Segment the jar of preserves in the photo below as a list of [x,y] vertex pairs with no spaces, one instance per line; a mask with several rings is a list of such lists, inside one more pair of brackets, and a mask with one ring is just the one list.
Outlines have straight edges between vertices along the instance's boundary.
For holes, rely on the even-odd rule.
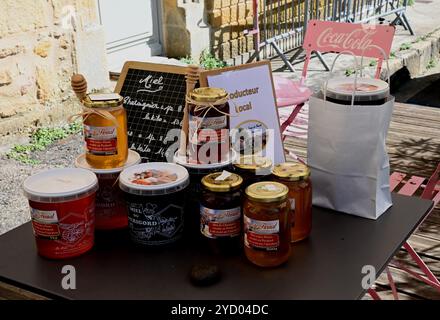
[[310,178],[310,169],[304,164],[297,162],[279,164],[273,168],[273,172],[274,180],[284,184],[289,188],[289,193],[288,197],[290,202],[292,225],[291,234],[292,242],[296,242],[305,239],[310,235],[312,226],[312,186]]
[[274,267],[282,264],[289,259],[291,252],[291,222],[288,198],[288,188],[281,183],[269,181],[264,181],[253,184],[246,188],[246,198],[243,205],[244,225],[244,240],[245,256],[253,263],[262,267]]
[[161,162],[150,162],[129,167],[122,171],[119,178],[119,186],[123,192],[127,204],[128,214],[128,223],[131,240],[136,244],[147,247],[155,247],[173,244],[182,237],[184,228],[184,214],[185,190],[189,184],[189,176],[187,170],[183,167],[176,164]]
[[83,119],[84,127],[84,134],[86,146],[86,161],[91,167],[99,169],[107,169],[123,167],[128,157],[127,117],[127,115],[122,103],[123,99],[119,94],[91,94],[86,96],[83,102],[85,106]]
[[187,158],[179,156],[177,151],[174,158],[174,162],[184,167],[188,170],[190,178],[190,183],[186,191],[185,214],[185,238],[197,241],[200,241],[201,236],[200,231],[200,204],[202,193],[202,186],[201,181],[203,177],[211,173],[219,172],[225,170],[232,170],[232,159],[220,163],[206,164],[199,164],[189,163]]
[[243,184],[242,186],[243,190],[251,184],[265,180],[269,178],[271,174],[272,167],[272,163],[271,159],[265,157],[252,155],[248,155],[246,156],[241,156],[238,161],[233,164],[235,172],[240,175],[243,179]]
[[194,89],[189,95],[190,100],[188,104],[189,116],[188,141],[187,151],[189,162],[203,164],[224,162],[228,157],[230,152],[229,131],[229,104],[227,100],[228,95],[226,91],[219,88],[204,87]]
[[209,174],[201,179],[203,188],[200,205],[200,231],[211,249],[215,253],[232,253],[236,252],[240,249],[241,239],[241,195],[240,188],[243,181],[239,175],[226,171]]

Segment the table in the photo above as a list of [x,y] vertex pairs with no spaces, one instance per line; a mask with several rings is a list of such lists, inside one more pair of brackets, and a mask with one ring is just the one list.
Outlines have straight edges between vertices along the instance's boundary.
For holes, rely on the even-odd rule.
[[[375,221],[330,211],[322,208],[313,207],[313,231],[310,239],[294,245],[292,257],[286,265],[272,269],[262,269],[249,263],[244,256],[219,258],[207,255],[183,243],[179,247],[155,251],[142,249],[132,246],[125,235],[98,238],[97,244],[91,252],[78,258],[62,261],[50,261],[37,256],[30,222],[0,237],[0,281],[53,298],[80,299],[303,299],[359,299],[366,293],[361,284],[363,276],[362,267],[366,265],[374,266],[378,276],[396,252],[431,210],[433,205],[431,201],[393,194],[393,206],[382,217]],[[209,287],[195,287],[187,280],[191,265],[201,261],[216,261],[220,266],[224,278],[218,283]],[[63,290],[60,281],[65,275],[60,273],[62,268],[66,264],[76,267],[77,290]]]

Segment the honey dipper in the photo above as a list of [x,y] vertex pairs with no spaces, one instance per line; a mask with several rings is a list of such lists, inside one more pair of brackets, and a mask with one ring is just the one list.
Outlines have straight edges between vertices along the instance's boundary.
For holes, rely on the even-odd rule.
[[[198,65],[188,65],[186,72],[186,93],[189,94],[195,87],[199,78],[200,69]],[[182,126],[182,130],[186,139],[181,139],[180,144],[179,150],[178,152],[179,156],[185,156],[186,154],[187,141],[188,137],[189,127],[188,120],[189,122],[189,114],[188,105],[189,104],[185,103],[184,113],[183,117]]]
[[79,74],[74,74],[71,78],[71,86],[76,95],[81,102],[83,101],[87,93],[87,82],[83,75]]

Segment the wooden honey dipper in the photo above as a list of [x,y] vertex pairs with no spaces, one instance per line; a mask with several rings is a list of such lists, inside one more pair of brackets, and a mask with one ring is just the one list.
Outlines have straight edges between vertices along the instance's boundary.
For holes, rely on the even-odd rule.
[[79,74],[74,74],[71,78],[71,86],[76,95],[81,102],[83,101],[86,96],[87,92],[87,82],[83,75]]
[[[185,100],[185,105],[183,118],[182,123],[182,131],[184,134],[185,139],[180,139],[180,146],[178,152],[179,156],[186,156],[186,152],[187,144],[189,129],[189,115],[188,104]],[[185,79],[186,77],[186,94],[188,95],[194,89],[196,85],[199,80],[200,69],[198,65],[189,65],[187,68]]]

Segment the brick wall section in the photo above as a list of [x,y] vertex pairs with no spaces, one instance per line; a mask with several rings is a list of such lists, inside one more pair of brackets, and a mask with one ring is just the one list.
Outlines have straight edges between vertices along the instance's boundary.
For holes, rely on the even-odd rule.
[[253,23],[252,0],[206,0],[205,3],[207,12],[208,22],[211,27],[211,43],[210,45],[212,53],[217,57],[223,60],[227,60],[247,52],[253,50],[253,40],[252,36],[245,36],[242,32],[246,29],[252,29]]
[[[76,27],[79,28],[83,25],[97,20],[95,0],[0,0],[0,135],[6,134],[17,131],[33,122],[37,123],[46,117],[53,118],[58,110],[66,107],[59,103],[57,107],[49,112],[45,106],[50,102],[61,102],[71,95],[69,87],[70,76],[73,72],[74,60],[74,43],[72,29],[66,28],[66,18],[76,14]],[[12,118],[20,119],[13,125]]]

